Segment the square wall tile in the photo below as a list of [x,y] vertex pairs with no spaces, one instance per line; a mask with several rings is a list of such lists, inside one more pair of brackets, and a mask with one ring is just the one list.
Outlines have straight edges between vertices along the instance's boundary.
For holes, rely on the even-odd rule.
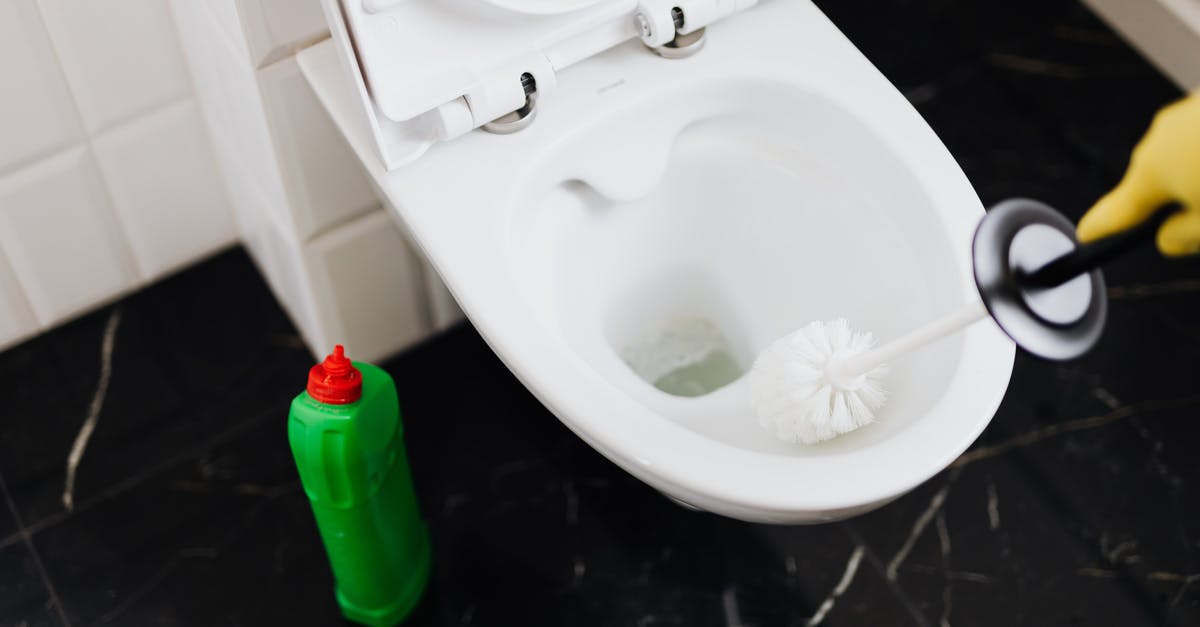
[[0,3],[0,85],[4,85],[0,102],[0,173],[83,140],[74,106],[33,0],[10,0]]
[[199,4],[192,0],[179,0],[173,4],[187,4],[194,5],[206,12],[218,27],[221,34],[238,53],[238,61],[249,69],[253,69],[249,62],[250,54],[239,11],[238,0],[208,0]]
[[99,173],[92,157],[86,149],[78,147],[0,179],[0,243],[41,325],[52,324],[133,287],[138,280],[124,238],[116,221]]
[[236,0],[254,67],[263,67],[288,55],[302,46],[326,35],[328,30],[320,0]]
[[[9,266],[6,256],[0,250],[0,350],[38,332],[39,327],[25,296]],[[0,521],[0,532],[4,527],[3,521]],[[6,517],[7,513],[0,513],[0,518]]]
[[236,147],[223,137],[213,134],[210,138],[218,171],[228,194],[231,212],[234,218],[235,227],[244,241],[254,234],[272,226],[268,224],[271,219],[268,213],[269,202],[260,182],[246,175],[245,170],[241,169],[236,156]]
[[317,297],[307,266],[303,247],[285,231],[269,220],[265,220],[256,236],[258,242],[249,248],[260,268],[264,269],[273,292],[310,348],[322,343],[323,331],[328,325],[324,320],[319,321],[316,307]]
[[299,239],[305,240],[376,206],[378,202],[360,163],[307,82],[294,58],[287,58],[258,72],[263,105],[274,142],[284,186],[291,206],[290,217]]
[[233,161],[228,164],[241,176],[252,180],[263,192],[282,222],[287,214],[288,199],[280,173],[280,165],[272,140],[268,122],[263,107],[256,75],[245,68],[234,68],[226,50],[222,51],[222,64],[219,71],[222,78],[219,94],[224,105],[223,114],[226,124],[220,127],[210,126],[213,136],[218,135],[234,146]]
[[191,92],[190,80],[167,4],[161,0],[38,0],[47,27],[86,125],[93,133],[152,108],[185,96]]
[[288,227],[277,223],[269,208],[271,204],[258,182],[247,176],[245,170],[238,170],[237,161],[230,153],[234,148],[222,138],[213,136],[213,146],[229,192],[231,205],[241,242],[266,280],[279,304],[284,308],[302,337],[311,344],[315,333],[315,314],[310,290],[304,274],[304,262],[301,246]]
[[256,223],[254,230],[242,233],[246,248],[267,280],[280,305],[286,310],[316,359],[322,358],[335,343],[343,343],[359,360],[376,361],[389,356],[422,339],[432,331],[424,285],[423,266],[406,239],[385,210],[377,208],[306,243],[300,243],[269,219]]
[[212,13],[193,0],[175,0],[172,5],[179,29],[182,44],[195,80],[198,101],[219,166],[228,187],[255,186],[283,224],[287,214],[287,202],[262,105],[256,74],[246,61],[245,53],[230,42]]
[[[230,80],[229,74],[231,69],[225,59],[237,56],[229,39],[221,34],[221,27],[207,7],[221,3],[215,2],[198,3],[193,0],[173,0],[170,5],[184,55],[193,79],[195,91],[201,107],[210,124],[217,128],[226,129],[230,126],[230,108],[233,104],[226,101],[223,83]],[[252,75],[252,70],[246,69],[242,73]]]
[[323,336],[313,338],[315,352],[328,351],[335,342],[343,344],[356,358],[371,361],[386,357],[424,337],[431,329],[426,309],[421,263],[385,209],[379,209],[323,235],[305,245],[317,309],[322,319]]
[[236,234],[226,195],[195,103],[189,99],[100,135],[94,140],[97,159],[112,195],[115,208],[143,276],[153,279],[235,241]]

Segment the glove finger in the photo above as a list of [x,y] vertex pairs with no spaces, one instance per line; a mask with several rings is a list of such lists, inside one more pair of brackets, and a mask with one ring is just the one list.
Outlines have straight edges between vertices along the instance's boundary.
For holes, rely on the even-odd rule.
[[1169,197],[1146,171],[1134,162],[1118,186],[1103,197],[1087,212],[1079,222],[1077,228],[1077,235],[1081,242],[1088,242],[1124,231],[1139,224],[1155,212]]
[[1200,252],[1200,213],[1193,211],[1184,210],[1173,215],[1164,222],[1157,235],[1157,246],[1162,254],[1173,257],[1191,255]]

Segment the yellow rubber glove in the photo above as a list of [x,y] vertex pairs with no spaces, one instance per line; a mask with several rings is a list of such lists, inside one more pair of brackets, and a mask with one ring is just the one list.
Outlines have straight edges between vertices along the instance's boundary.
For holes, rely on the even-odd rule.
[[1166,256],[1182,256],[1200,252],[1200,91],[1162,109],[1155,117],[1149,129],[1133,151],[1128,169],[1118,186],[1098,201],[1081,219],[1077,228],[1078,237],[1083,243],[1118,233],[1139,224],[1167,202],[1178,202],[1183,208],[1166,221],[1157,234],[1158,249]]

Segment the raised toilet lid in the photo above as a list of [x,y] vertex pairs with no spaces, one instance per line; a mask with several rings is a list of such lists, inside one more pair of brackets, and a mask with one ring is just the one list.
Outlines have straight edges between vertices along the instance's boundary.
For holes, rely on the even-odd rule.
[[512,11],[529,14],[555,14],[571,12],[611,0],[481,0],[490,4]]
[[333,36],[352,70],[361,77],[360,94],[385,163],[390,170],[418,159],[432,144],[452,140],[536,102],[538,108],[552,106],[559,73],[577,63],[634,38],[661,50],[678,34],[695,34],[699,29],[756,5],[759,0],[323,0]]

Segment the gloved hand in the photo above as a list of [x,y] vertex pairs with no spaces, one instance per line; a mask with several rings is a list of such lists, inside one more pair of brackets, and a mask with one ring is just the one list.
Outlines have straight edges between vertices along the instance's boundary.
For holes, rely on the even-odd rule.
[[1118,186],[1098,201],[1083,217],[1078,224],[1077,233],[1081,242],[1087,242],[1121,232],[1139,224],[1167,202],[1178,202],[1183,209],[1167,219],[1157,234],[1157,247],[1166,256],[1181,256],[1200,252],[1200,91],[1164,108],[1156,115],[1152,124],[1133,152],[1128,169]]

